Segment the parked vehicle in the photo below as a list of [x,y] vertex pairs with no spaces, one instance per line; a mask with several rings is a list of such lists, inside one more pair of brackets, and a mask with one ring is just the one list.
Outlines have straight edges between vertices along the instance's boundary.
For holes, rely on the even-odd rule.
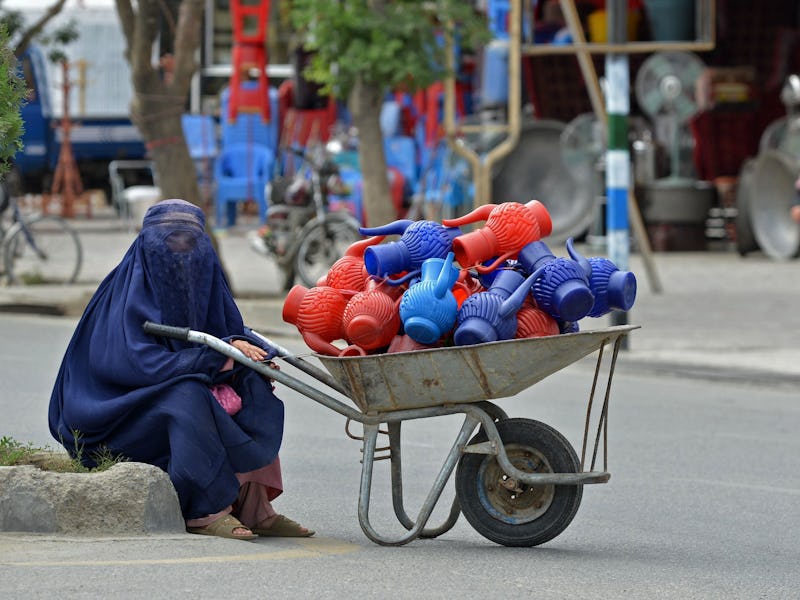
[[292,176],[275,176],[267,186],[268,208],[266,226],[258,231],[251,239],[254,249],[274,259],[282,272],[282,289],[289,290],[297,280],[307,287],[313,287],[325,275],[332,264],[343,255],[349,245],[360,239],[359,223],[347,209],[331,210],[329,199],[331,195],[346,195],[343,182],[339,175],[339,168],[323,148],[318,151],[289,148],[288,152],[302,161]]
[[[74,156],[85,189],[98,188],[110,193],[108,181],[108,165],[112,160],[144,158],[144,144],[138,130],[129,117],[132,89],[129,67],[124,55],[125,45],[115,8],[67,10],[61,18],[78,18],[80,37],[64,48],[70,65],[69,115],[73,121],[70,136]],[[64,115],[64,79],[61,65],[51,64],[41,46],[31,45],[21,58],[21,68],[30,93],[21,111],[25,129],[22,139],[23,147],[14,160],[19,189],[15,193],[39,193],[50,187],[62,142],[61,120]]]

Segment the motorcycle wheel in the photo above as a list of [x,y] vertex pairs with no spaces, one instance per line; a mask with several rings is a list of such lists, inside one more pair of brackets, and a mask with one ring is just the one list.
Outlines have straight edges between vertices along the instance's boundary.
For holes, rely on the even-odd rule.
[[326,218],[325,222],[318,222],[309,227],[303,237],[298,248],[295,263],[295,272],[303,286],[310,287],[317,285],[318,281],[325,276],[335,261],[342,257],[350,245],[362,237],[358,230],[358,224],[350,215],[344,214],[330,213]]

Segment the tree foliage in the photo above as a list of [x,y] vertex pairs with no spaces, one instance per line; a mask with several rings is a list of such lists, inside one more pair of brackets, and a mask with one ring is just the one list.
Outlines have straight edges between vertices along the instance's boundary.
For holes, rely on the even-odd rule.
[[314,53],[311,63],[304,73],[305,77],[322,84],[322,92],[347,100],[354,123],[359,133],[359,158],[363,181],[363,195],[367,224],[381,224],[398,217],[391,203],[383,141],[380,125],[380,114],[385,94],[391,91],[416,92],[447,76],[446,46],[443,34],[451,24],[457,28],[459,40],[466,45],[478,45],[489,38],[488,28],[483,17],[474,10],[472,2],[459,0],[292,0],[292,22],[304,38],[304,47]]
[[9,162],[21,147],[21,138],[23,131],[23,125],[20,110],[26,92],[23,80],[19,76],[15,57],[8,45],[9,36],[4,24],[0,23],[0,179],[4,176],[9,168]]
[[475,11],[471,2],[462,0],[437,0],[429,2],[413,0],[294,0],[292,7],[293,24],[305,34],[305,47],[315,52],[312,63],[305,76],[324,85],[324,91],[341,98],[347,98],[360,78],[364,84],[378,86],[390,90],[413,91],[426,88],[446,75],[446,60],[443,39],[444,27],[451,22],[457,26],[459,39],[467,45],[476,46],[488,41],[489,34],[485,18]]

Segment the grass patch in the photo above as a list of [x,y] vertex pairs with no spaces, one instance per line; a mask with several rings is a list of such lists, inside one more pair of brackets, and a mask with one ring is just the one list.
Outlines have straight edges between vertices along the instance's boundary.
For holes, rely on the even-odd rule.
[[96,466],[91,468],[84,466],[81,461],[83,446],[77,443],[78,455],[75,459],[64,452],[56,451],[48,447],[37,447],[30,443],[25,444],[7,436],[2,436],[0,440],[0,466],[12,466],[31,465],[47,471],[65,473],[79,473],[102,472],[125,460],[123,457],[117,456],[106,450],[91,456]]

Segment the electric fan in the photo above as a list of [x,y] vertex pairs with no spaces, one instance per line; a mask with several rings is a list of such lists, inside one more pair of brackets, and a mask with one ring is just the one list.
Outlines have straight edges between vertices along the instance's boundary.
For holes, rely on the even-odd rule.
[[[670,172],[668,176],[654,181],[645,187],[645,196],[642,202],[642,215],[646,222],[653,224],[679,224],[697,232],[695,237],[704,237],[703,227],[715,198],[715,191],[712,183],[681,176],[681,139],[686,123],[699,111],[695,96],[695,84],[705,67],[696,54],[680,51],[655,53],[643,62],[636,76],[635,91],[640,108],[654,123],[656,130],[665,130],[670,148]],[[697,241],[698,250],[701,244]]]
[[681,135],[684,125],[699,111],[695,96],[695,85],[704,68],[703,62],[693,53],[680,51],[654,53],[642,63],[635,80],[635,94],[640,107],[654,122],[662,120],[667,126],[670,149],[670,179],[680,178]]
[[571,120],[566,126],[560,137],[560,141],[563,161],[573,175],[580,180],[595,179],[598,172],[599,164],[607,148],[603,125],[596,117],[594,113],[583,113]]

